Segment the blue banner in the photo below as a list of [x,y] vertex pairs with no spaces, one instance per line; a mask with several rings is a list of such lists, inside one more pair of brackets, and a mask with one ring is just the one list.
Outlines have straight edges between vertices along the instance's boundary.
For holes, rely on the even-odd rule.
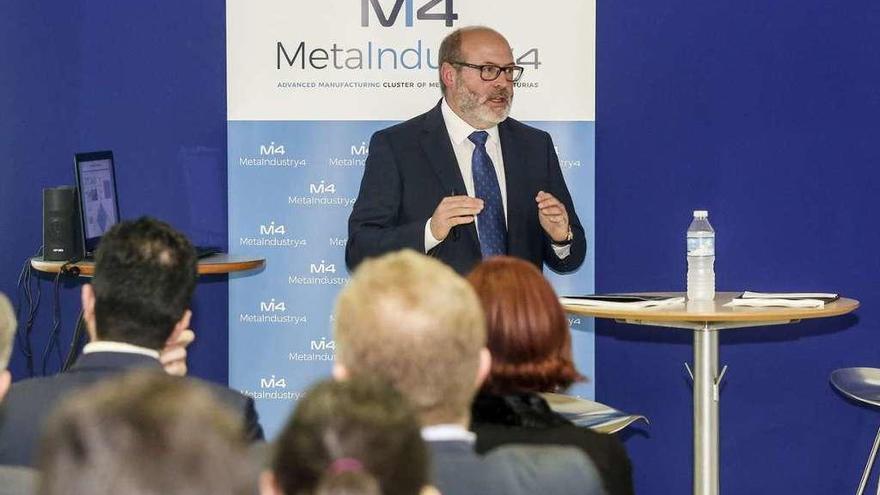
[[[272,439],[311,383],[329,375],[336,349],[332,337],[332,313],[336,295],[349,278],[344,261],[348,217],[359,188],[372,133],[428,110],[440,97],[437,75],[437,48],[442,37],[455,27],[486,23],[508,35],[517,64],[526,67],[526,76],[517,84],[512,116],[551,132],[578,214],[588,234],[588,259],[577,273],[561,276],[545,271],[561,295],[594,292],[594,51],[595,2],[578,0],[559,0],[552,10],[526,2],[491,0],[479,2],[388,0],[298,2],[227,0],[229,252],[267,258],[265,270],[231,277],[229,287],[229,385],[255,398],[266,433]],[[576,363],[583,374],[593,377],[593,319],[571,317]],[[572,392],[592,398],[593,382],[577,386]]]

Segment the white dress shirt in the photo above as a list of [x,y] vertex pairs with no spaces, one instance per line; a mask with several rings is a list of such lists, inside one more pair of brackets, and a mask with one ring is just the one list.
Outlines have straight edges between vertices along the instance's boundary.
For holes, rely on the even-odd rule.
[[438,424],[421,428],[421,435],[424,441],[428,442],[435,441],[462,441],[474,444],[476,440],[476,434],[457,424]]
[[86,344],[83,349],[83,354],[89,354],[97,352],[112,352],[136,354],[144,355],[159,360],[160,354],[157,350],[120,342],[108,341],[95,341]]
[[[449,191],[449,195],[461,195],[466,192],[468,196],[475,197],[472,167],[472,158],[476,145],[468,139],[473,132],[481,130],[473,127],[456,114],[444,97],[441,103],[441,110],[444,121],[465,186],[466,191]],[[489,134],[486,143],[486,150],[493,164],[501,194],[505,223],[507,225],[507,201],[506,180],[499,132],[497,125],[483,130]],[[424,237],[426,253],[442,242],[434,237],[430,227],[430,218],[426,221]],[[570,245],[561,246],[551,245],[555,253],[561,260],[570,254]]]

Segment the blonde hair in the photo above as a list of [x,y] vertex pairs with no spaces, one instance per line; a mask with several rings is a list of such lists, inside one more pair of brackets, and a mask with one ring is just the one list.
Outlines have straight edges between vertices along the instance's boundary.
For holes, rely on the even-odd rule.
[[2,293],[0,293],[0,371],[5,370],[8,365],[13,345],[13,338],[17,323],[14,311],[8,298]]
[[471,402],[475,391],[481,351],[486,345],[485,321],[479,301],[472,287],[449,267],[438,261],[410,250],[405,250],[363,262],[338,298],[335,310],[335,332],[337,359],[352,375],[371,373],[389,380],[413,405],[423,425],[456,422],[468,417]]

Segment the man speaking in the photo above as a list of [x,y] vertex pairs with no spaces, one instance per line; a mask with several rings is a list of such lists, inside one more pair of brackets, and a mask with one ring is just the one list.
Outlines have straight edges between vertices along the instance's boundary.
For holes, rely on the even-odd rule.
[[443,97],[431,111],[373,134],[360,190],[349,220],[349,234],[346,250],[346,263],[351,271],[365,258],[408,247],[435,256],[463,275],[482,259],[502,253],[523,258],[541,268],[545,263],[556,272],[570,272],[581,266],[586,254],[585,233],[577,217],[549,134],[509,118],[514,84],[522,76],[523,68],[515,65],[510,45],[502,35],[487,27],[467,27],[453,31],[442,41],[439,52],[439,73]]

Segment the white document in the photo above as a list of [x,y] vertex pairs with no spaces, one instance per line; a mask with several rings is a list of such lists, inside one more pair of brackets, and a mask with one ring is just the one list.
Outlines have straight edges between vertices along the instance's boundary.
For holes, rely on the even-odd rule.
[[561,304],[574,306],[593,307],[620,308],[620,309],[633,308],[637,309],[642,308],[663,307],[684,304],[686,298],[682,297],[675,297],[660,299],[636,301],[625,302],[604,300],[600,299],[591,299],[587,297],[560,297]]
[[740,306],[757,307],[781,307],[804,308],[823,308],[825,303],[822,299],[793,299],[771,298],[737,298],[724,305],[730,307]]
[[838,294],[834,293],[763,293],[759,292],[745,291],[740,297],[743,299],[821,299],[834,299],[838,297]]

